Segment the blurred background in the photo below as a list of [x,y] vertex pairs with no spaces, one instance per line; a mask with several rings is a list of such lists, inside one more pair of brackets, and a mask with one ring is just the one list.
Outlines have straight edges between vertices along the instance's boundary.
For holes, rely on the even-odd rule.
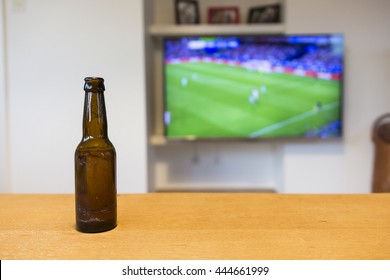
[[206,23],[207,6],[239,6],[244,24],[248,7],[275,2],[282,4],[283,14],[282,29],[287,33],[341,33],[345,34],[344,135],[343,140],[320,142],[281,141],[275,142],[218,142],[169,144],[152,142],[155,111],[150,105],[155,94],[154,89],[161,84],[153,69],[160,64],[155,59],[154,39],[149,32],[149,27],[174,23],[174,0],[81,0],[77,1],[55,0],[0,0],[0,193],[74,193],[74,151],[81,138],[81,125],[84,96],[83,79],[87,76],[99,76],[105,78],[109,135],[117,150],[118,193],[143,193],[157,191],[266,191],[285,193],[367,193],[371,191],[374,148],[371,138],[371,130],[375,119],[390,110],[390,38],[388,28],[390,24],[390,0],[295,0],[273,1],[260,0],[228,1],[199,1],[202,23]]

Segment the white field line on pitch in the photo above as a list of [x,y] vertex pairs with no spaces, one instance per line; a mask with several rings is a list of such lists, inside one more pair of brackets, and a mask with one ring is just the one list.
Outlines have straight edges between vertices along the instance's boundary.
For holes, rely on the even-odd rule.
[[[267,133],[275,130],[293,123],[297,121],[299,121],[311,116],[317,113],[317,112],[316,112],[312,110],[309,111],[304,113],[285,120],[281,122],[272,125],[261,129],[250,134],[250,137],[255,137],[263,135]],[[321,110],[328,110],[338,106],[339,102],[334,102],[323,106]]]

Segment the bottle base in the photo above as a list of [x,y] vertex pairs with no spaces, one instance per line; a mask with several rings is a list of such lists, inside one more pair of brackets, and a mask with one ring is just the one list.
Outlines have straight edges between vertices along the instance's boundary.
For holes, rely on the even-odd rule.
[[77,221],[76,226],[76,230],[83,233],[96,233],[108,231],[114,229],[117,225],[116,220],[110,220],[106,221],[92,222],[87,222]]

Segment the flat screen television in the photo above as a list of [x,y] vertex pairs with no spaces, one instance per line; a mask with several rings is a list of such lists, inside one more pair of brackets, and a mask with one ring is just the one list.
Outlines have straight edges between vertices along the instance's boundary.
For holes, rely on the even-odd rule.
[[316,34],[314,35],[261,35],[239,36],[185,36],[164,38],[163,44],[164,94],[164,132],[167,139],[247,139],[304,138],[311,139],[340,138],[342,134],[342,93],[344,40],[342,34]]

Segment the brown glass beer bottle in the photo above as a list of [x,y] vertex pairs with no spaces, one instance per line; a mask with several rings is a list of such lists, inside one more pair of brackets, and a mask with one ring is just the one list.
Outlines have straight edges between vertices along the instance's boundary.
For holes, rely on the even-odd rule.
[[117,222],[116,183],[116,153],[113,145],[108,138],[106,113],[104,95],[104,79],[95,77],[86,77],[84,86],[85,94],[83,124],[83,134],[82,139],[75,152],[75,179],[76,229],[81,232],[89,233],[106,231],[114,228]]

